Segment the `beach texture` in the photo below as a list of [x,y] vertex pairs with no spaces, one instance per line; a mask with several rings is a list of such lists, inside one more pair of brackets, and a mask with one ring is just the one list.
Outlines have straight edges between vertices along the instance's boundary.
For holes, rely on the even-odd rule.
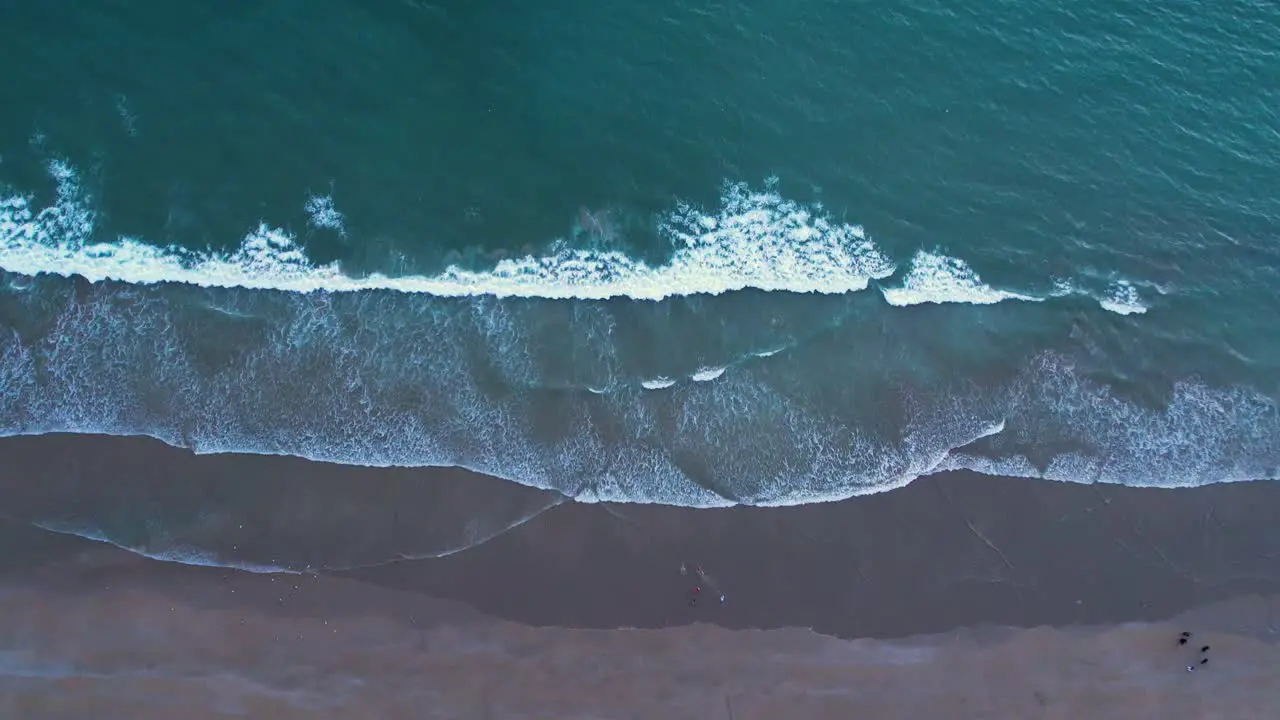
[[[207,569],[141,567],[138,559],[99,550],[43,574],[40,581],[4,586],[0,638],[5,644],[5,673],[0,682],[0,707],[9,717],[230,718],[842,718],[1273,718],[1280,600],[1253,596],[1189,612],[1169,622],[1031,629],[983,628],[890,640],[840,640],[804,630],[728,630],[702,623],[656,630],[586,630],[535,628],[490,618],[452,604],[342,580],[251,576]],[[1183,627],[1195,628],[1194,641],[1212,644],[1212,663],[1187,673],[1200,654],[1173,641]]]
[[[6,653],[0,704],[18,717],[83,717],[86,708],[102,708],[106,717],[317,717],[731,717],[1082,717],[1263,718],[1272,713],[1280,631],[1273,485],[1257,482],[1175,491],[1033,483],[966,475],[944,476],[871,498],[796,508],[703,510],[562,503],[469,550],[416,560],[396,557],[396,525],[416,521],[395,490],[401,474],[412,472],[419,507],[446,514],[461,501],[498,507],[526,489],[494,481],[488,499],[457,492],[484,482],[451,472],[357,469],[285,458],[195,455],[144,439],[45,436],[0,442],[13,481],[4,486],[5,545],[24,549],[4,562],[0,638]],[[311,547],[310,570],[259,572],[150,560],[137,553],[195,552],[198,541],[145,519],[141,506],[172,519],[176,492],[197,494],[208,516],[242,482],[279,501],[205,518],[206,525],[241,520],[266,548]],[[135,511],[134,553],[31,527],[38,507],[75,508],[86,524],[106,481]],[[687,605],[694,576],[680,574],[681,562],[702,564],[726,592],[727,602]],[[361,568],[324,569],[331,552],[380,545],[388,555]],[[1212,661],[1188,673],[1202,643]],[[1188,645],[1176,643],[1181,631],[1194,633]],[[319,495],[357,486],[360,493]]]

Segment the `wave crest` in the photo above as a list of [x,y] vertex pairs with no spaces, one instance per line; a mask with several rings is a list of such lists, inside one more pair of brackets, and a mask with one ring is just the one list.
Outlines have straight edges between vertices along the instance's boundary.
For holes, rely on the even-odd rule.
[[[753,191],[742,183],[727,185],[719,208],[710,212],[682,202],[658,224],[660,233],[671,242],[672,252],[666,264],[653,266],[618,251],[597,251],[566,247],[562,242],[551,254],[502,259],[491,270],[475,271],[450,266],[434,276],[346,275],[340,263],[314,264],[291,233],[261,222],[233,252],[199,252],[175,246],[159,247],[125,236],[110,242],[94,242],[94,215],[71,167],[64,162],[53,162],[49,169],[58,189],[56,203],[36,211],[29,196],[12,196],[0,200],[0,268],[20,274],[80,275],[91,281],[115,280],[134,284],[185,283],[205,287],[233,287],[301,292],[387,290],[451,297],[480,295],[564,299],[606,299],[620,296],[647,301],[692,294],[716,294],[745,289],[835,294],[864,290],[872,279],[888,277],[895,268],[858,226],[834,222],[819,210],[783,198],[773,190]],[[311,197],[304,205],[311,222],[345,232],[343,217],[330,198]]]
[[926,303],[939,303],[993,304],[1006,300],[1043,301],[1040,297],[996,289],[982,282],[977,273],[963,260],[934,253],[918,251],[911,264],[911,269],[903,279],[902,286],[897,288],[882,288],[882,293],[889,305],[904,306]]

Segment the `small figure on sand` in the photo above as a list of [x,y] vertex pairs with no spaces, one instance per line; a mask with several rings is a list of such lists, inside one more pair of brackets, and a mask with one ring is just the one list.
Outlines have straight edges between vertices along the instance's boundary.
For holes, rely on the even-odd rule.
[[[716,595],[719,603],[724,604],[727,598],[726,594],[721,590],[717,581],[705,572],[700,564],[695,564],[694,569],[695,574],[701,583],[693,587],[689,604],[694,607],[702,591],[702,586],[705,585]],[[687,576],[689,571],[687,563],[682,562],[680,566],[680,572],[681,576]]]
[[[1207,654],[1212,647],[1209,645],[1203,645],[1198,652],[1202,656],[1197,663],[1189,664],[1186,668],[1188,672],[1192,672],[1196,670],[1197,666],[1202,666],[1207,664],[1209,660]],[[1179,634],[1178,641],[1178,645],[1186,645],[1193,634],[1188,631],[1184,631]]]
[[695,571],[700,580],[709,587],[718,597],[721,604],[725,603],[726,596],[721,590],[717,581],[705,572],[701,565],[696,565]]

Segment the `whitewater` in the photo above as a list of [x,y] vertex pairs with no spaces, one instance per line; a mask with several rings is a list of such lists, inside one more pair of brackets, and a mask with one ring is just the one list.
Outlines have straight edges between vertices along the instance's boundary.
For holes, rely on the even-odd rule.
[[[1212,387],[1191,378],[1176,383],[1163,406],[1153,408],[1117,394],[1058,352],[1037,352],[1009,376],[981,385],[967,378],[920,379],[910,362],[883,364],[860,325],[831,325],[809,337],[765,338],[713,356],[692,352],[671,367],[636,368],[607,298],[646,300],[640,311],[659,318],[664,299],[705,295],[730,303],[742,288],[839,299],[876,285],[887,308],[942,304],[1037,308],[1078,291],[1079,278],[1044,278],[1048,292],[988,286],[968,263],[933,249],[920,249],[899,268],[859,227],[834,221],[821,207],[784,199],[773,186],[727,185],[719,206],[708,210],[680,203],[658,223],[674,248],[667,263],[651,266],[622,254],[559,247],[551,255],[504,260],[487,272],[449,268],[430,277],[345,276],[340,266],[313,264],[292,235],[263,223],[232,253],[199,252],[95,235],[95,208],[69,164],[54,161],[49,168],[57,189],[55,200],[40,208],[32,195],[15,193],[0,200],[0,268],[8,275],[0,299],[31,327],[0,332],[0,435],[60,432],[145,435],[200,453],[235,452],[288,455],[355,466],[459,466],[585,501],[645,502],[695,506],[802,504],[886,491],[933,472],[958,469],[1061,481],[1173,486],[1276,477],[1280,459],[1280,414],[1272,397],[1245,387]],[[1098,305],[1123,316],[1148,310],[1134,282],[1116,278]],[[344,217],[332,198],[311,197],[304,206],[314,224],[345,233]],[[582,377],[549,381],[568,355],[587,368]],[[544,301],[574,305],[561,325]],[[91,281],[81,292],[59,279],[77,276]]]
[[[195,251],[177,246],[160,247],[130,236],[104,240],[95,235],[93,199],[84,191],[75,168],[62,159],[48,162],[49,175],[56,185],[56,201],[37,209],[31,195],[12,193],[0,199],[0,269],[25,275],[81,276],[91,282],[114,281],[136,284],[187,283],[195,286],[300,292],[355,292],[384,290],[449,297],[481,296],[589,300],[624,298],[652,301],[681,296],[714,295],[748,289],[797,293],[842,294],[865,290],[871,282],[892,278],[898,266],[870,240],[862,227],[832,220],[819,203],[809,206],[781,197],[773,177],[758,191],[741,182],[726,184],[719,207],[708,211],[680,201],[657,225],[673,249],[668,261],[657,268],[618,251],[596,251],[569,247],[563,240],[552,242],[550,254],[502,259],[491,269],[478,271],[449,266],[436,275],[394,277],[376,273],[357,278],[344,273],[341,263],[314,264],[292,233],[263,221],[249,232],[232,252]],[[881,288],[888,304],[902,306],[930,303],[990,304],[1006,300],[1043,301],[1032,293],[991,288],[963,260],[921,249],[911,261],[900,287]],[[312,196],[303,203],[311,226],[346,234],[345,219],[330,196]],[[1123,279],[1096,299],[1103,308],[1123,315],[1147,311],[1134,286]],[[1089,294],[1061,278],[1049,278],[1057,287],[1051,295]]]

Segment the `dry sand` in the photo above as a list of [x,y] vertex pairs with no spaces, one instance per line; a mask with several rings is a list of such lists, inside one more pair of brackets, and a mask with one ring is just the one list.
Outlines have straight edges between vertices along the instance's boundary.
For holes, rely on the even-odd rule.
[[[112,550],[92,550],[44,570],[27,583],[7,585],[0,596],[0,716],[16,718],[544,718],[1225,718],[1275,718],[1280,653],[1280,598],[1245,597],[1193,611],[1170,622],[1063,628],[983,628],[892,640],[841,640],[802,629],[730,630],[703,624],[656,630],[589,630],[534,628],[485,616],[457,604],[334,578],[254,575],[217,569],[165,566]],[[1188,673],[1202,643],[1211,644],[1210,663]],[[1192,645],[1177,646],[1177,633],[1193,630]]]

